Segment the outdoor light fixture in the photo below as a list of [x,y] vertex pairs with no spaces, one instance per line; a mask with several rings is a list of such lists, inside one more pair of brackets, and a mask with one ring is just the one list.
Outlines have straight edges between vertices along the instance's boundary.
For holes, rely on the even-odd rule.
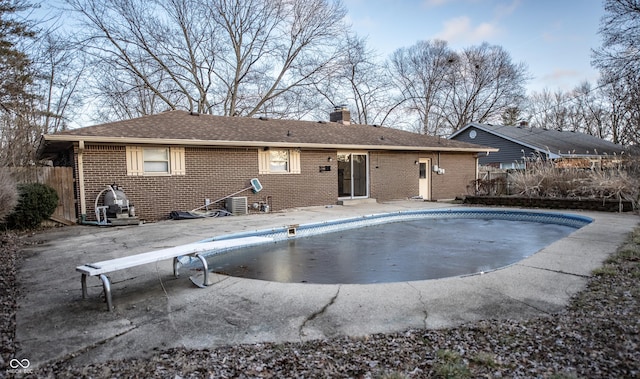
[[415,163],[413,164],[418,165],[419,163],[419,161],[417,160],[413,162]]
[[328,157],[327,161],[330,162],[334,161],[333,160],[332,157]]

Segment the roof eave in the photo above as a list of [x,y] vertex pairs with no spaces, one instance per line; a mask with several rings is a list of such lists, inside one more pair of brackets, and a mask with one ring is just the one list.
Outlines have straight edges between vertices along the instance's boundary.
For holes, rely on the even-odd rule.
[[201,146],[220,147],[276,147],[330,149],[359,150],[385,150],[408,151],[438,151],[461,152],[496,152],[500,149],[487,147],[470,148],[462,147],[430,146],[376,145],[348,144],[332,144],[285,142],[251,141],[215,140],[183,139],[134,138],[128,137],[105,137],[73,135],[43,135],[44,141],[58,141],[77,142],[81,141],[99,143],[136,144],[173,145]]
[[526,147],[541,153],[546,153],[551,159],[553,156],[558,157],[560,156],[553,153],[546,147],[537,145],[519,140],[515,138],[508,136],[496,131],[486,128],[483,124],[473,123],[468,124],[459,131],[450,136],[449,138],[452,138],[470,127],[475,127],[481,130],[499,137],[522,146]]

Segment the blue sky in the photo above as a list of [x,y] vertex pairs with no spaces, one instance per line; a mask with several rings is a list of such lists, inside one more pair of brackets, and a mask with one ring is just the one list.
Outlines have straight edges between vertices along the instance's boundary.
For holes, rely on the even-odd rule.
[[343,0],[348,10],[348,19],[359,36],[367,37],[368,45],[379,53],[382,57],[386,57],[398,48],[411,46],[418,41],[438,38],[447,40],[452,48],[459,49],[484,42],[501,46],[509,52],[513,61],[526,63],[533,78],[528,84],[528,91],[557,90],[570,90],[585,80],[595,85],[600,74],[590,66],[591,49],[599,47],[602,41],[597,31],[604,11],[602,0]]

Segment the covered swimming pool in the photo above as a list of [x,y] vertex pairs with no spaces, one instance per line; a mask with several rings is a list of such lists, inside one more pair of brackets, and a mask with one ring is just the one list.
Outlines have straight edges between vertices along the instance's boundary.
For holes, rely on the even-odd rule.
[[207,254],[208,267],[214,272],[230,276],[289,283],[346,284],[363,284],[411,281],[480,274],[516,263],[591,222],[590,218],[571,214],[508,210],[482,209],[441,209],[437,210],[416,210],[370,215],[311,224],[289,225],[279,228],[219,236],[206,241],[241,238],[252,236],[269,237],[273,242]]

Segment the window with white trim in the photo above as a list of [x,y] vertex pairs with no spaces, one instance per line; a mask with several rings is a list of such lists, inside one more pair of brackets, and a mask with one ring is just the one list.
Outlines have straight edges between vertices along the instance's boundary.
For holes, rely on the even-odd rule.
[[174,175],[185,175],[185,152],[184,147],[156,147],[126,146],[127,175],[131,176]]
[[169,174],[169,148],[143,148],[143,169],[145,173],[160,173]]
[[289,172],[289,150],[270,150],[270,162],[269,172]]
[[300,174],[300,151],[296,149],[264,149],[258,151],[259,173],[262,174]]

